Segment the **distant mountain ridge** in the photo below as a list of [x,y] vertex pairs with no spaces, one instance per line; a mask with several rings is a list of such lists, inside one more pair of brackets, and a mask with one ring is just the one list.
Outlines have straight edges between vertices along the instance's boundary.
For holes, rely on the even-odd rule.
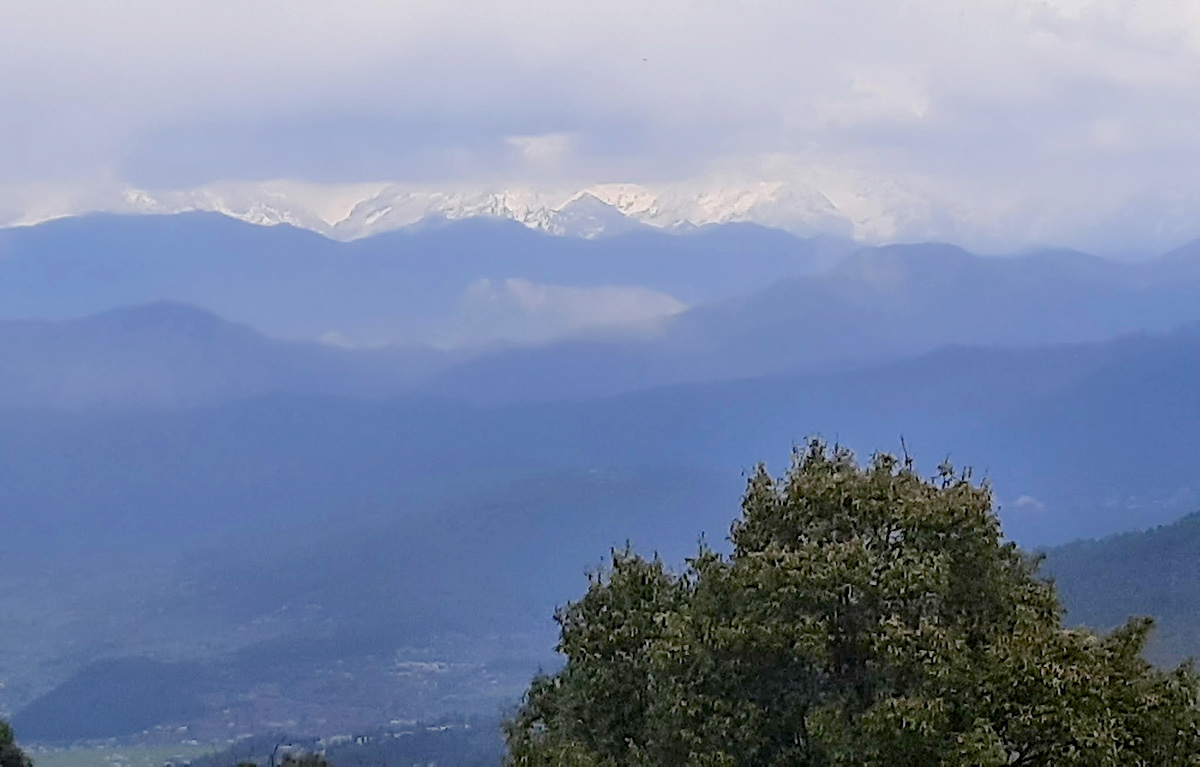
[[[781,473],[794,443],[816,433],[861,451],[912,449],[923,472],[947,458],[992,483],[1005,532],[1024,545],[1045,545],[1170,522],[1200,508],[1200,243],[1142,263],[1120,263],[1065,250],[986,258],[939,242],[863,248],[841,238],[804,238],[747,222],[667,232],[638,224],[616,235],[608,204],[583,197],[559,211],[596,237],[562,237],[496,217],[443,220],[342,243],[288,224],[262,228],[213,213],[82,217],[0,232],[0,550],[0,606],[11,619],[0,636],[0,707],[52,740],[83,720],[74,706],[112,707],[113,693],[138,697],[148,713],[89,732],[99,737],[206,721],[217,740],[229,736],[230,711],[259,727],[290,717],[320,723],[333,705],[349,717],[416,716],[418,706],[496,706],[515,697],[550,652],[549,615],[584,586],[583,571],[625,540],[676,563],[694,551],[698,534],[721,548],[748,470],[761,459]],[[1164,616],[1159,658],[1193,652],[1197,523],[1192,519],[1156,532],[1050,550],[1048,571],[1061,580],[1072,620],[1106,625],[1116,609]],[[585,324],[549,344],[494,335],[450,350],[396,342],[401,333],[469,319],[484,328],[587,307],[597,296],[614,305],[648,296],[668,308],[638,330]],[[462,635],[461,654],[446,654],[450,635]]]
[[[1136,332],[1161,332],[1200,321],[1200,255],[1193,246],[1141,263],[1116,262],[1067,250],[988,258],[939,243],[851,249],[845,241],[797,238],[783,232],[739,223],[677,235],[642,230],[594,241],[551,237],[512,223],[463,220],[341,244],[293,227],[260,228],[209,213],[174,216],[74,218],[24,230],[0,231],[0,343],[8,344],[8,372],[0,377],[0,404],[74,407],[110,403],[203,404],[280,391],[388,396],[414,390],[481,403],[578,399],[667,385],[867,366],[952,346],[1012,347],[1100,341]],[[106,311],[164,301],[157,310],[137,309],[124,324]],[[241,327],[237,334],[215,317],[183,312],[183,305],[199,307]],[[26,321],[30,317],[64,321],[58,329]]]
[[[511,221],[541,231],[569,237],[605,237],[642,227],[673,231],[733,222],[752,223],[807,237],[818,235],[852,239],[863,246],[903,242],[946,241],[995,254],[1056,246],[1075,247],[1124,258],[1165,250],[1200,235],[1191,213],[1196,201],[1170,196],[1136,202],[1137,197],[1071,213],[1063,206],[1016,207],[975,190],[935,189],[926,180],[865,174],[846,168],[808,168],[753,176],[720,174],[671,181],[620,178],[542,183],[528,179],[482,183],[376,181],[329,183],[293,179],[223,180],[192,187],[144,188],[122,182],[16,187],[0,190],[0,227],[32,225],[54,219],[98,213],[135,214],[217,213],[258,225],[286,224],[348,241],[426,222],[480,218]],[[1147,204],[1161,212],[1147,221]]]
[[[549,654],[550,634],[524,639],[523,654],[497,659],[497,633],[543,630],[553,607],[583,588],[583,570],[627,540],[674,563],[694,551],[698,534],[721,548],[748,469],[763,459],[776,474],[787,466],[789,445],[815,432],[861,451],[911,449],[925,473],[946,457],[992,482],[1006,532],[1028,546],[1168,522],[1197,509],[1200,413],[1200,335],[1195,330],[1062,347],[945,349],[926,355],[854,369],[656,388],[608,398],[481,407],[427,395],[377,399],[282,393],[186,409],[50,411],[0,407],[0,498],[8,579],[61,577],[68,566],[80,574],[73,603],[53,581],[30,598],[28,579],[18,588],[0,587],[0,604],[14,619],[0,637],[0,703],[17,709],[68,680],[31,712],[53,713],[98,671],[120,667],[89,662],[123,655],[204,659],[218,685],[204,710],[211,724],[226,707],[248,713],[257,702],[244,680],[282,685],[272,704],[321,716],[320,706],[409,705],[412,695],[445,692],[445,669],[417,672],[396,666],[400,648],[426,647],[429,632],[467,632],[469,646],[491,651],[496,663],[524,669]],[[167,329],[182,336],[245,335],[189,308],[157,306],[95,318],[83,324],[137,335]],[[108,578],[146,560],[177,562],[176,573],[111,589]],[[364,641],[376,660],[364,667],[346,655]],[[1188,551],[1161,560],[1189,578]],[[1086,601],[1067,595],[1075,620],[1088,621]],[[152,689],[161,669],[154,665],[141,679]],[[53,642],[29,641],[51,624]],[[425,648],[421,664],[448,658]],[[1115,566],[1108,585],[1122,585]]]
[[739,297],[697,306],[668,320],[659,334],[643,340],[565,340],[538,348],[485,355],[444,372],[435,384],[438,391],[468,397],[485,395],[497,400],[550,398],[561,392],[598,395],[687,381],[732,379],[841,366],[853,366],[929,352],[944,346],[1010,347],[1099,341],[1142,331],[1161,332],[1200,321],[1200,260],[1183,251],[1146,262],[1124,263],[1059,251],[1010,257],[981,257],[952,246],[934,243],[859,249],[825,271],[785,278],[764,289]]
[[[855,209],[841,209],[812,183],[794,179],[789,181],[640,183],[604,183],[573,187],[500,186],[469,188],[445,188],[382,183],[320,185],[286,181],[213,183],[196,189],[156,190],[125,188],[87,209],[63,209],[57,216],[104,212],[140,214],[173,214],[187,212],[215,212],[258,225],[287,224],[344,240],[355,239],[435,220],[504,219],[556,235],[585,238],[615,235],[638,228],[670,230],[729,223],[755,223],[800,235],[865,236],[894,233],[897,228],[919,223],[923,206],[885,186],[867,195],[881,198],[866,210],[861,209],[863,195],[846,198]],[[4,224],[38,222],[54,216],[30,214]]]
[[[210,399],[191,408],[129,406],[145,389],[131,384],[123,408],[30,411],[27,406],[0,408],[0,508],[7,508],[10,533],[53,524],[56,539],[73,539],[75,527],[52,520],[88,508],[87,524],[119,531],[104,520],[144,519],[146,535],[184,523],[159,517],[162,508],[191,509],[196,535],[219,535],[223,525],[274,525],[286,519],[331,519],[351,509],[378,508],[454,486],[547,472],[612,467],[681,466],[720,472],[730,480],[759,459],[785,459],[789,443],[818,432],[866,452],[897,449],[902,436],[919,454],[943,450],[993,477],[1005,494],[1003,518],[1021,541],[1049,542],[1166,521],[1189,510],[1200,496],[1200,482],[1188,468],[1197,458],[1193,435],[1200,426],[1200,399],[1188,382],[1200,374],[1200,333],[1193,331],[1157,336],[1137,336],[1104,343],[1036,349],[949,349],[906,360],[838,371],[669,386],[604,398],[478,406],[430,393],[368,399],[309,386],[298,376],[278,383],[274,392],[222,401],[228,390],[200,391]],[[107,448],[115,434],[130,452],[123,457]]]
[[207,311],[189,305],[162,301],[150,304],[116,309],[79,319],[59,322],[0,320],[0,357],[4,362],[0,378],[0,408],[108,408],[131,409],[193,407],[287,391],[385,397],[404,390],[455,358],[451,355],[421,348],[350,351],[320,344],[268,339],[249,327],[228,322]]
[[1152,616],[1157,620],[1149,651],[1154,660],[1169,664],[1200,655],[1200,513],[1194,513],[1173,523],[1142,531],[1128,532],[1099,539],[1079,541],[1047,550],[1043,571],[1053,578],[1068,610],[1067,617],[1069,622],[1106,630],[1121,624],[1130,616]]
[[[665,308],[717,300],[764,287],[780,277],[814,271],[842,256],[851,244],[825,238],[807,240],[749,224],[734,224],[675,235],[643,229],[597,240],[553,237],[512,222],[480,219],[439,223],[343,243],[291,226],[259,227],[208,212],[165,216],[97,216],[59,220],[34,227],[0,230],[0,319],[68,319],[127,305],[167,300],[198,305],[273,336],[313,339],[329,336],[351,345],[434,342],[444,345],[526,340],[522,322],[530,322],[541,336],[620,326],[621,314],[575,298],[592,290],[605,297],[617,292],[634,323]],[[532,297],[512,292],[509,279],[523,280],[534,288]]]

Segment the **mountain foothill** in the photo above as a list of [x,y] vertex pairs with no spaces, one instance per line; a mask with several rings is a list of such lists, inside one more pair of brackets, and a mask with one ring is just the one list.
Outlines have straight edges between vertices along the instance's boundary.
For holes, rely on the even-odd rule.
[[[1165,664],[1200,651],[1200,528],[1193,513],[1200,511],[1200,244],[1140,260],[1117,261],[1061,249],[983,256],[937,242],[866,248],[834,237],[805,238],[745,223],[670,232],[645,227],[587,238],[555,236],[506,221],[440,222],[341,243],[284,225],[264,227],[199,213],[164,216],[84,216],[0,231],[0,501],[6,562],[0,592],[8,626],[0,635],[0,705],[25,740],[57,743],[178,731],[212,738],[290,719],[297,730],[372,728],[384,720],[489,713],[519,697],[532,672],[556,664],[550,615],[581,589],[585,570],[626,542],[675,564],[695,553],[699,537],[721,550],[748,474],[759,460],[786,469],[790,447],[815,434],[859,452],[909,453],[930,474],[947,457],[988,480],[1009,538],[1046,554],[1043,571],[1056,580],[1072,622],[1109,629],[1131,613],[1150,612],[1160,621],[1149,655]],[[628,316],[594,311],[603,302],[628,309]]]

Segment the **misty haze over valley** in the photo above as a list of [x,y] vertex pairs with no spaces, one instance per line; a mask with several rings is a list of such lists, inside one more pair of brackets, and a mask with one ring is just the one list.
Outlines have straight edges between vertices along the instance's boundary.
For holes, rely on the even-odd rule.
[[[698,534],[720,546],[745,473],[759,460],[785,466],[788,446],[806,434],[821,434],[863,451],[908,449],[924,463],[946,457],[967,462],[994,485],[1005,530],[1033,549],[1169,523],[1196,510],[1200,481],[1193,475],[1200,404],[1191,382],[1200,360],[1200,249],[1187,247],[1131,264],[1060,250],[987,258],[941,244],[865,247],[738,224],[678,233],[625,233],[583,241],[484,218],[340,243],[284,226],[264,228],[207,213],[161,217],[86,216],[0,232],[5,316],[0,321],[3,489],[8,570],[2,598],[9,613],[2,700],[27,738],[56,742],[111,737],[163,738],[176,726],[210,739],[289,724],[297,733],[329,735],[405,719],[495,712],[519,695],[528,673],[554,663],[549,615],[577,590],[584,570],[627,541],[677,562],[693,553]],[[487,331],[456,343],[332,343],[374,326],[396,333],[462,321],[463,298],[481,281],[559,286],[582,295],[617,283],[688,300],[654,319],[574,330],[536,306],[499,306],[492,321],[532,332],[501,339]],[[1156,651],[1173,658],[1195,651],[1186,601],[1164,623]],[[129,694],[144,702],[132,711],[118,703]]]
[[[629,733],[571,731],[593,688],[596,637],[624,663],[695,657],[704,704],[745,693],[767,720],[804,685],[780,675],[780,698],[718,675],[729,656],[773,687],[771,658],[730,627],[746,594],[788,593],[782,612],[817,602],[825,583],[843,619],[859,603],[852,566],[799,583],[743,563],[870,563],[903,545],[902,618],[866,621],[905,653],[968,612],[962,589],[996,586],[1005,635],[1091,643],[1147,679],[1200,653],[1200,191],[1196,178],[1200,19],[1183,3],[1032,2],[764,3],[402,3],[63,3],[4,9],[0,33],[0,722],[0,767],[28,767],[16,743],[41,767],[319,767],[534,764],[520,751],[559,744],[581,764],[656,764]],[[838,730],[806,697],[799,724],[761,738],[779,764]],[[865,716],[868,689],[833,652],[812,700]],[[707,709],[694,702],[620,711],[650,732],[691,733],[670,716]],[[616,605],[631,587],[660,633],[626,649],[641,613]],[[880,498],[910,528],[860,531]],[[757,637],[783,656],[812,649],[787,632]],[[1014,748],[995,747],[1006,763],[1049,764]],[[1048,654],[1031,663],[1046,674],[1068,662]],[[891,588],[889,569],[875,569],[869,588]],[[984,630],[962,618],[972,653]],[[1154,630],[1125,626],[1130,615],[1154,618]],[[602,761],[607,738],[629,753]],[[1184,713],[1200,716],[1200,686]]]

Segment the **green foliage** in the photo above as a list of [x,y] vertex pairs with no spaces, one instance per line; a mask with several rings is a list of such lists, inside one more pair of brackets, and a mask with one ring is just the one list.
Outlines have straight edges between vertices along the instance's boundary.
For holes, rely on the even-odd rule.
[[680,575],[627,551],[614,553],[610,569],[593,577],[585,597],[559,611],[563,671],[535,679],[520,710],[506,725],[510,765],[1071,765],[1103,766],[1200,764],[1198,678],[1187,665],[1169,673],[1158,671],[1140,657],[1151,622],[1136,619],[1107,636],[1065,629],[1053,586],[1036,576],[1036,561],[1003,540],[989,489],[943,463],[935,480],[922,479],[908,462],[883,454],[861,467],[849,451],[812,440],[783,479],[773,479],[761,466],[750,478],[728,558],[703,548]]
[[0,767],[32,767],[32,761],[16,743],[14,734],[11,724],[0,719]]

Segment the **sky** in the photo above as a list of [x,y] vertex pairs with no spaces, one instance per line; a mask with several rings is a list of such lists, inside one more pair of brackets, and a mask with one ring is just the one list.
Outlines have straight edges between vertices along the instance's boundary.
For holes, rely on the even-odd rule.
[[50,189],[183,188],[230,180],[298,179],[323,184],[388,181],[445,188],[511,184],[557,185],[702,179],[805,180],[844,198],[871,198],[877,207],[919,206],[934,235],[1006,245],[1077,244],[1110,249],[1158,248],[1200,234],[1191,219],[1200,197],[1200,94],[1200,4],[1178,0],[839,0],[640,0],[403,0],[255,0],[0,0],[0,195],[34,194]]

